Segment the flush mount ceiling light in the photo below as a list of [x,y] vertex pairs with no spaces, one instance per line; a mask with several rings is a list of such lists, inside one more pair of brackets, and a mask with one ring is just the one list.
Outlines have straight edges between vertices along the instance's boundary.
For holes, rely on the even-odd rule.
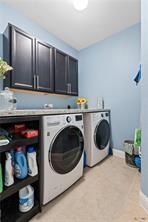
[[81,11],[82,11],[87,8],[88,4],[88,0],[73,0],[73,5],[76,10]]

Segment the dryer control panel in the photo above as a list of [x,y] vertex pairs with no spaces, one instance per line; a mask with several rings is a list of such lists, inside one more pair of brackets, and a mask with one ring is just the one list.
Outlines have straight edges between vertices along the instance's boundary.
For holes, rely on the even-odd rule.
[[101,116],[102,118],[110,116],[109,115],[109,113],[107,112],[103,112],[105,113],[101,113]]
[[93,114],[93,120],[95,123],[103,119],[105,119],[109,121],[109,112],[104,112],[106,111],[102,112],[98,112]]

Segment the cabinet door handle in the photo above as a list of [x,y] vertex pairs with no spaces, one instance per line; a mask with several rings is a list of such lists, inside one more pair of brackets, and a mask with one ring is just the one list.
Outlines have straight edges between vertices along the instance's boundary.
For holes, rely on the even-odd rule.
[[71,82],[69,85],[69,91],[71,94]]
[[34,87],[35,90],[36,86],[36,75],[34,75],[33,80],[34,84],[33,88]]
[[69,94],[69,83],[67,83],[67,91]]
[[37,89],[39,89],[39,75],[37,75],[36,79],[37,77]]
[[71,93],[71,83],[67,83],[67,92],[70,93]]

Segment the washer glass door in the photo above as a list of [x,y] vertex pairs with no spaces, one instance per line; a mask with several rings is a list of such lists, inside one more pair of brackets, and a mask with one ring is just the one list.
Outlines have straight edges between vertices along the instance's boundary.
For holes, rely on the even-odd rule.
[[102,119],[96,127],[94,137],[96,147],[101,150],[105,149],[108,144],[108,143],[110,139],[110,126],[107,120],[104,119],[103,121]]
[[49,161],[55,171],[60,174],[65,174],[71,171],[76,167],[80,160],[83,153],[84,145],[84,141],[82,133],[80,129],[74,126],[68,126],[60,131],[54,139],[49,150]]

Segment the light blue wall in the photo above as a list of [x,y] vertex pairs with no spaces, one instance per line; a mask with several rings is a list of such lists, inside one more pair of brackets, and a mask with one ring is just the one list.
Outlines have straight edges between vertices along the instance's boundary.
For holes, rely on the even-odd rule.
[[141,5],[142,12],[141,15],[141,21],[142,25],[141,30],[141,35],[142,37],[141,42],[142,54],[141,52],[142,59],[141,57],[142,63],[142,77],[143,77],[141,89],[141,108],[142,106],[141,112],[142,132],[142,178],[142,183],[141,187],[144,194],[148,196],[148,12],[148,1],[146,0],[142,0]]
[[[133,139],[134,128],[139,126],[140,87],[136,87],[132,79],[134,78],[140,59],[140,25],[135,26],[111,37],[101,42],[79,52],[66,44],[62,41],[46,31],[41,27],[18,12],[4,4],[0,4],[0,33],[2,33],[9,22],[16,25],[42,40],[49,43],[54,46],[77,58],[80,57],[80,72],[79,74],[80,78],[79,85],[80,95],[83,96],[88,97],[89,101],[90,107],[95,107],[97,103],[97,96],[103,96],[105,100],[105,105],[107,108],[111,108],[112,114],[112,120],[114,147],[122,150],[122,144],[125,139]],[[16,94],[19,101],[19,108],[38,108],[47,103],[53,103],[56,108],[63,108],[70,104],[74,106],[76,97],[52,96],[43,96],[27,94]]]
[[[2,59],[3,55],[3,37],[1,33],[0,35],[0,56]],[[2,87],[2,81],[0,79],[0,90]]]
[[1,33],[0,35],[0,57],[4,56],[3,55],[3,38]]
[[78,56],[78,51],[71,47],[67,44],[53,35],[48,32],[36,23],[24,16],[23,15],[23,14],[18,11],[17,11],[10,7],[5,4],[0,4],[0,27],[0,33],[2,33],[6,27],[8,23],[9,22],[15,25],[24,30],[43,41],[47,42],[52,45],[77,58]]
[[113,144],[114,148],[119,149],[123,149],[123,143],[125,139],[133,139],[134,135],[134,128],[139,127],[140,105],[140,88],[136,86],[133,80],[137,71],[140,60],[140,24],[138,24],[109,38],[103,41],[93,45],[81,51],[79,56],[80,64],[80,96],[84,96],[88,98],[90,107],[96,107],[97,103],[97,97],[99,96],[104,97],[105,103],[105,107],[111,109],[112,121],[113,140]]
[[[65,43],[61,40],[49,33],[37,24],[24,16],[19,12],[10,7],[5,4],[0,4],[0,33],[3,33],[8,23],[11,23],[28,32],[29,33],[45,42],[46,42],[58,48],[76,58],[78,57],[78,51],[74,49]],[[62,96],[43,96],[27,94],[17,94],[18,102],[19,100],[18,108],[40,108],[43,104],[48,103],[53,103],[55,108],[65,108],[69,104],[74,107],[75,103],[76,97]]]

